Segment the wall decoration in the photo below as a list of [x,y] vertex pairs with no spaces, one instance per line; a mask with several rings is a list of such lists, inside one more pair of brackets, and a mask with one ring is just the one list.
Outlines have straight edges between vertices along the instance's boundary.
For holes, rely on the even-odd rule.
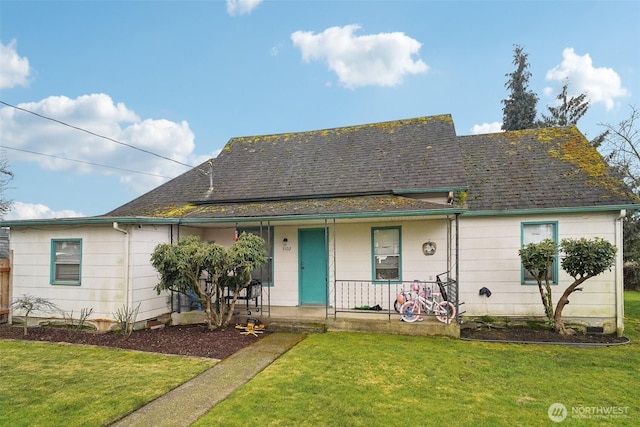
[[431,241],[426,241],[422,246],[422,250],[424,254],[424,255],[428,256],[436,254],[435,253],[437,248],[437,244],[436,243]]

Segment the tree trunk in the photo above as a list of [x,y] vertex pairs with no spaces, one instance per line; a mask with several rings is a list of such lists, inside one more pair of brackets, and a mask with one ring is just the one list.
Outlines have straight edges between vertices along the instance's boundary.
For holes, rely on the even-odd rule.
[[574,283],[568,287],[560,298],[558,302],[554,313],[553,318],[554,331],[562,335],[566,335],[569,333],[565,327],[562,318],[562,313],[563,309],[569,302],[569,296],[575,291],[577,287],[585,281],[592,276],[584,276],[579,279],[575,279]]
[[213,322],[212,322],[214,314],[212,310],[211,303],[211,298],[207,298],[206,303],[206,310],[208,327],[210,330],[215,329],[213,326]]
[[235,290],[233,296],[232,300],[229,307],[229,311],[225,320],[223,324],[223,326],[227,326],[230,322],[232,318],[236,302],[239,295],[242,290],[242,288]]
[[545,289],[542,284],[540,279],[538,282],[538,287],[541,298],[547,319],[550,322],[552,319],[552,307],[551,290],[547,281],[546,288],[547,292],[545,295]]

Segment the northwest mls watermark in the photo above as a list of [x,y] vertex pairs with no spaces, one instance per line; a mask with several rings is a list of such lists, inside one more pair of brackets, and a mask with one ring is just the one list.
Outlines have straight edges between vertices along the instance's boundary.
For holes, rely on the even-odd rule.
[[627,419],[631,418],[629,407],[623,406],[587,406],[581,405],[568,408],[563,403],[553,403],[548,409],[548,417],[554,422],[559,423],[563,421],[567,418],[580,419],[606,420]]

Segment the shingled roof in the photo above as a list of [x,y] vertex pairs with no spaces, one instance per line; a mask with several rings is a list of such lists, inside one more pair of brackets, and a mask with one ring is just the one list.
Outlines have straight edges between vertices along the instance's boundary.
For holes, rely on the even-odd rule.
[[[229,141],[213,164],[213,190],[210,192],[210,167],[207,162],[107,214],[107,216],[216,217],[238,216],[249,217],[291,214],[309,214],[419,211],[444,208],[440,205],[397,195],[462,188],[465,184],[463,164],[451,116],[443,115],[306,132],[234,138]],[[372,196],[378,197],[377,204],[372,203]]]
[[460,211],[460,207],[428,202],[412,196],[417,194],[440,193],[451,190],[466,196],[466,208],[471,212],[526,210],[630,205],[637,202],[633,195],[613,174],[600,155],[576,128],[550,128],[457,137],[450,115],[443,115],[307,132],[234,138],[229,141],[218,157],[197,167],[107,214],[114,217],[211,218],[261,218],[298,215],[332,215],[427,212],[441,212],[447,209]]
[[459,137],[469,189],[466,202],[470,211],[489,211],[528,210],[627,205],[638,202],[636,198],[622,182],[616,178],[602,157],[576,127],[546,128]]

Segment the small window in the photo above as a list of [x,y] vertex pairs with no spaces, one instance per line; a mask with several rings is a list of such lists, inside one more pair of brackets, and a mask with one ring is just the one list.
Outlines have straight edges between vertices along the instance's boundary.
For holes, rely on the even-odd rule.
[[[533,222],[531,223],[522,223],[522,246],[525,246],[531,243],[538,243],[546,239],[551,239],[558,245],[557,222]],[[558,272],[558,261],[557,256],[550,268],[549,275],[550,283],[557,284]],[[536,278],[522,267],[522,284],[537,284]]]
[[251,227],[249,228],[244,228],[238,229],[239,233],[245,232],[257,235],[263,238],[265,242],[265,248],[267,261],[265,265],[254,270],[252,274],[252,279],[260,281],[263,286],[273,286],[273,255],[274,251],[273,232],[273,227]]
[[401,281],[401,248],[400,227],[391,227],[387,228],[372,228],[373,277],[375,281]]
[[51,245],[51,284],[60,285],[80,285],[81,281],[81,263],[82,239],[71,239],[63,240],[52,240]]

